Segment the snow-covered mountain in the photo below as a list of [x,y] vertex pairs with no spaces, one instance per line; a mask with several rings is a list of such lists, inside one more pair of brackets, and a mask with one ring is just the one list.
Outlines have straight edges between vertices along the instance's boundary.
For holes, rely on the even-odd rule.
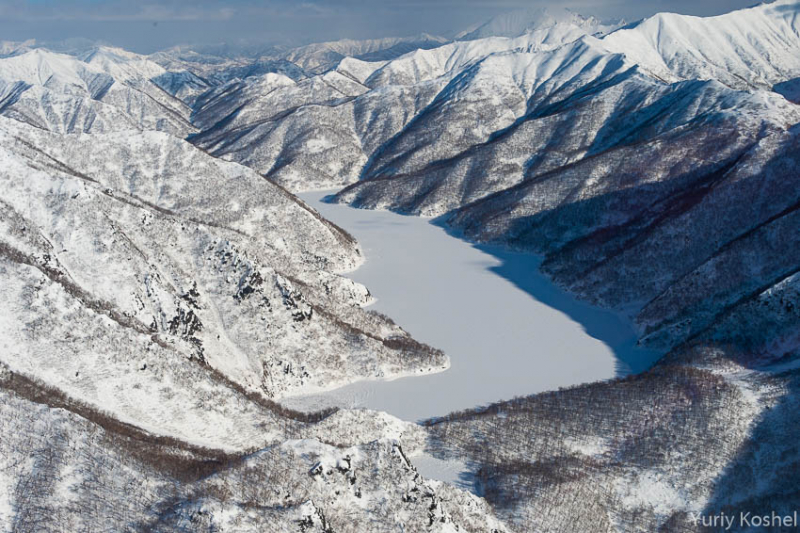
[[[0,528],[12,531],[131,529],[174,531],[701,531],[691,517],[737,507],[756,513],[796,509],[797,430],[800,311],[797,177],[800,166],[800,2],[778,1],[708,19],[664,13],[621,28],[566,11],[530,11],[498,17],[449,41],[429,36],[259,49],[252,57],[223,50],[173,49],[146,57],[111,47],[76,47],[64,55],[24,42],[0,47],[0,261]],[[357,206],[436,216],[458,236],[542,255],[542,268],[554,281],[583,299],[634,318],[642,342],[667,354],[653,369],[640,375],[515,400],[417,425],[380,413],[350,410],[298,413],[280,406],[281,399],[353,382],[443,371],[446,355],[413,339],[388,317],[363,309],[372,300],[368,289],[343,276],[364,260],[354,239],[293,196],[291,192],[343,186],[335,199]],[[462,482],[481,496],[422,477],[415,467],[421,454],[466,465]]]
[[80,58],[37,48],[20,54],[0,59],[0,93],[3,99],[0,105],[0,113],[40,128],[56,132],[103,132],[135,129],[164,131],[181,137],[193,131],[187,106],[149,80],[165,73],[163,68],[141,56],[117,49],[101,48],[93,50]]
[[540,7],[524,9],[502,13],[472,28],[459,32],[456,36],[456,40],[475,40],[490,37],[517,37],[535,31],[553,27],[569,25],[577,27],[589,35],[599,36],[610,32],[624,25],[624,20],[612,21],[603,21],[591,16],[584,16],[566,8],[552,7],[544,8]]
[[[481,116],[492,116],[493,123],[481,124],[476,130],[476,139],[483,140],[492,132],[510,123],[519,114],[529,91],[526,87],[535,67],[525,70],[525,63],[517,59],[540,58],[535,52],[560,50],[562,61],[569,52],[562,44],[580,38],[583,34],[571,27],[534,32],[515,39],[499,38],[448,44],[432,50],[419,50],[388,62],[365,62],[353,59],[343,61],[333,71],[294,83],[284,77],[268,75],[222,86],[199,97],[194,107],[193,123],[204,131],[191,137],[192,142],[218,156],[243,163],[295,191],[349,184],[359,179],[368,160],[386,148],[386,144],[412,127],[441,102],[456,98],[454,87],[465,85],[474,71],[483,69],[480,78],[495,87],[485,87],[455,105],[465,107],[465,113],[475,113],[474,122]],[[557,69],[557,61],[550,61],[542,68]],[[455,123],[441,122],[438,127],[461,127]],[[472,89],[462,88],[461,93],[468,93]]]
[[[645,53],[631,35],[655,34],[661,15],[597,40],[570,22],[559,22],[514,38],[496,37],[447,44],[431,50],[419,50],[387,62],[342,61],[334,71],[273,91],[273,77],[255,78],[217,88],[197,99],[192,122],[203,131],[191,140],[215,155],[245,164],[295,191],[360,183],[349,197],[362,203],[439,214],[521,181],[523,166],[529,175],[550,170],[638,134],[637,127],[652,119],[663,123],[648,128],[670,129],[741,100],[735,90],[766,89],[798,75],[800,68],[790,50],[800,49],[796,30],[783,2],[709,19],[669,16],[675,23],[659,31],[664,42],[682,42],[687,37],[679,35],[687,24],[715,24],[728,49],[724,56],[737,58],[739,71],[726,68],[727,75],[713,76],[721,70],[711,41],[699,40],[680,57],[660,61],[672,69],[664,73],[653,67],[652,57],[644,66],[636,61]],[[508,138],[519,144],[520,156],[496,158],[499,172],[492,160]],[[390,184],[392,178],[404,181],[402,198],[389,189],[383,199],[365,200]],[[479,183],[462,187],[452,182],[471,165]],[[752,16],[758,22],[751,35],[741,34],[740,20]],[[771,116],[782,113],[780,99],[769,95],[764,100],[776,109]],[[547,154],[525,163],[530,152],[548,146]],[[766,56],[775,67],[770,74],[761,69]],[[672,97],[696,102],[676,107]],[[470,164],[472,154],[481,153],[481,165]],[[557,137],[549,141],[546,131],[560,131]],[[577,113],[592,124],[572,120]],[[712,85],[687,83],[695,80],[708,80]],[[741,47],[751,54],[734,54]],[[454,196],[453,186],[464,192]],[[592,112],[583,112],[593,102]],[[419,198],[418,189],[428,191]]]
[[622,53],[650,74],[668,81],[692,79],[714,79],[734,88],[760,88],[770,90],[774,84],[796,77],[800,69],[800,58],[797,53],[800,31],[798,16],[798,4],[796,0],[777,0],[773,2],[715,17],[704,18],[662,13],[620,30],[604,38],[604,43],[610,50]]
[[0,41],[0,57],[5,57],[18,54],[28,50],[36,44],[35,40],[31,39],[23,42],[7,41]]
[[360,40],[343,40],[311,44],[293,49],[279,56],[299,66],[308,72],[315,73],[323,73],[335,67],[345,58],[352,58],[367,61],[387,61],[414,51],[435,48],[447,42],[446,38],[425,34],[402,38],[391,38]]
[[273,73],[284,75],[296,81],[318,74],[323,74],[334,69],[343,61],[361,60],[370,62],[387,61],[416,50],[436,48],[447,42],[445,38],[424,34],[412,37],[363,40],[344,40],[310,44],[289,49],[269,48],[251,56],[243,53],[213,55],[214,49],[202,52],[184,47],[177,47],[153,54],[150,58],[169,71],[154,81],[160,86],[189,105],[194,105],[194,99],[205,90],[215,89],[228,83]]

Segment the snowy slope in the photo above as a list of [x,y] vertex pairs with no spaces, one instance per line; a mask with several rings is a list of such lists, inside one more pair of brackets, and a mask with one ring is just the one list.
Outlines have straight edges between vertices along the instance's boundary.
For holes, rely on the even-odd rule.
[[476,485],[510,527],[523,531],[671,531],[702,532],[712,530],[693,521],[695,516],[711,516],[740,506],[755,514],[769,514],[771,508],[790,515],[798,500],[795,489],[784,473],[798,458],[796,414],[798,370],[780,375],[748,371],[726,362],[724,350],[707,351],[707,359],[698,351],[691,355],[699,366],[663,365],[646,374],[607,383],[598,383],[502,403],[432,421],[429,445],[435,456],[472,465]]
[[[140,368],[143,380],[154,379],[163,351],[173,351],[177,372],[204,365],[238,386],[268,398],[318,390],[362,378],[438,369],[447,364],[443,354],[415,343],[393,323],[359,308],[370,300],[366,289],[331,272],[352,269],[361,259],[353,239],[294,198],[242,166],[217,161],[186,143],[161,133],[76,136],[56,136],[3,119],[4,258],[10,276],[4,287],[4,342],[17,348],[5,353],[2,361],[17,370],[39,377],[79,397],[101,401],[110,390],[129,388],[127,373]],[[41,290],[33,301],[25,297],[32,284]],[[113,349],[114,335],[132,340]],[[63,320],[68,309],[77,313],[73,320]],[[192,382],[174,378],[184,388]],[[119,409],[137,409],[134,402]]]
[[[383,417],[366,414],[338,420],[336,429],[314,424],[295,428],[292,436],[279,443],[234,451],[205,448],[167,439],[122,424],[83,407],[59,401],[51,391],[23,384],[21,379],[4,373],[0,377],[4,386],[0,393],[0,427],[6,436],[0,443],[0,527],[9,531],[95,530],[99,525],[115,529],[177,531],[360,531],[501,532],[508,531],[482,499],[443,483],[423,479],[406,457],[415,440],[409,436],[403,439],[381,427]],[[359,428],[356,438],[341,430],[349,426]],[[327,444],[316,440],[324,433]]]

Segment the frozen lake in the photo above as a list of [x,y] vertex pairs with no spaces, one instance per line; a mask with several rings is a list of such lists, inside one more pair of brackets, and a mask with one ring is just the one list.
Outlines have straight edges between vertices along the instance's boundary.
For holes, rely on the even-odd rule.
[[366,264],[347,276],[367,286],[377,301],[372,307],[388,315],[418,340],[443,350],[451,359],[451,368],[443,373],[385,381],[360,382],[327,393],[283,400],[290,407],[308,409],[333,405],[381,410],[411,422],[532,393],[643,371],[653,363],[658,354],[635,348],[636,336],[631,324],[617,315],[576,301],[538,273],[539,258],[461,241],[426,219],[379,211],[361,210],[320,201],[331,192],[312,192],[299,196],[329,219],[352,234],[359,241],[366,256]]

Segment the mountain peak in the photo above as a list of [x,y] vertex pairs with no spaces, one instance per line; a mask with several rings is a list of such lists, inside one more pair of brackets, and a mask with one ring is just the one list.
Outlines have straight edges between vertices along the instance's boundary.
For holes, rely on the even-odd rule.
[[35,39],[30,39],[22,42],[8,41],[0,41],[0,57],[3,57],[23,53],[28,50],[36,44]]
[[477,26],[461,32],[456,36],[456,40],[474,40],[492,36],[509,37],[517,37],[534,31],[548,28],[559,25],[570,25],[578,27],[590,35],[605,34],[625,24],[624,20],[612,21],[601,21],[592,16],[585,16],[566,8],[554,7],[536,7],[516,10],[502,13]]

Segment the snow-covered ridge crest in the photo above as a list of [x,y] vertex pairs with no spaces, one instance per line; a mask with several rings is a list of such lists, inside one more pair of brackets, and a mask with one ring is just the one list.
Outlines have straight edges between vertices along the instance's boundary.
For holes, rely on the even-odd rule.
[[167,72],[163,67],[152,61],[146,56],[130,52],[120,48],[104,46],[99,46],[84,52],[78,56],[81,61],[98,68],[109,74],[117,80],[126,82],[134,80],[140,81],[149,80]]
[[473,62],[494,54],[503,53],[524,53],[547,52],[569,44],[586,37],[586,33],[579,27],[569,24],[560,24],[549,28],[538,29],[515,37],[488,37],[477,40],[450,43],[431,50],[418,50],[391,61],[374,72],[364,83],[371,87],[394,85],[411,85],[431,80],[449,73],[454,73]]
[[[771,90],[775,84],[800,77],[800,45],[795,22],[796,3],[784,1],[706,19],[663,14],[597,38],[589,35],[569,17],[514,37],[494,37],[449,43],[432,49],[419,49],[386,62],[369,62],[345,58],[335,70],[278,90],[258,78],[239,81],[210,91],[197,99],[193,119],[203,131],[191,140],[219,157],[241,162],[296,191],[353,184],[365,178],[403,176],[470,150],[492,151],[480,145],[509,135],[526,113],[555,117],[555,110],[595,102],[591,127],[582,129],[584,138],[611,131],[602,121],[620,122],[625,109],[647,108],[664,109],[656,101],[674,84],[693,80],[714,81],[733,91]],[[535,166],[551,157],[539,151],[549,145],[534,143],[534,152],[504,165],[503,175],[529,157]],[[469,187],[463,201],[471,201],[511,183],[495,175],[492,187]],[[782,106],[771,94],[763,96],[763,115],[774,118]],[[717,104],[672,110],[686,122],[691,120],[692,109],[712,110]],[[431,200],[425,212],[438,215],[454,204]],[[720,99],[731,104],[730,114],[742,109],[733,93]],[[699,103],[706,101],[701,95],[722,94],[693,85],[701,92],[689,99]],[[583,153],[571,151],[562,165],[582,157]],[[792,97],[791,87],[780,85],[776,89]],[[747,113],[761,113],[750,102]],[[399,205],[397,198],[379,205]],[[636,130],[629,128],[626,135],[629,140]],[[580,115],[590,121],[588,111]]]
[[391,60],[411,50],[435,48],[447,42],[445,38],[424,33],[417,36],[408,37],[358,40],[347,39],[336,41],[310,44],[293,49],[279,57],[290,61],[309,72],[316,73],[322,73],[335,67],[342,60],[349,57],[369,61]]
[[561,26],[571,26],[579,28],[587,34],[599,36],[624,25],[624,20],[612,21],[602,21],[592,16],[584,16],[569,9],[552,6],[545,8],[531,8],[517,10],[500,14],[473,29],[463,31],[456,35],[456,40],[475,40],[490,37],[516,37],[539,30]]
[[165,74],[163,68],[142,56],[118,49],[100,47],[87,52],[80,58],[39,48],[0,59],[0,79],[7,84],[26,83],[26,89],[15,94],[14,99],[4,101],[1,109],[3,114],[38,127],[58,132],[116,131],[134,129],[163,130],[181,137],[195,130],[189,122],[189,109],[185,104],[162,90],[149,79]]
[[35,39],[30,39],[22,42],[10,41],[0,41],[0,57],[14,55],[22,53],[37,44]]
[[625,28],[616,31],[603,38],[604,44],[611,50],[624,53],[644,70],[667,81],[683,79],[715,79],[734,88],[759,88],[770,89],[777,83],[800,76],[800,3],[796,0],[778,0],[714,17],[697,17],[667,13],[661,13]]

